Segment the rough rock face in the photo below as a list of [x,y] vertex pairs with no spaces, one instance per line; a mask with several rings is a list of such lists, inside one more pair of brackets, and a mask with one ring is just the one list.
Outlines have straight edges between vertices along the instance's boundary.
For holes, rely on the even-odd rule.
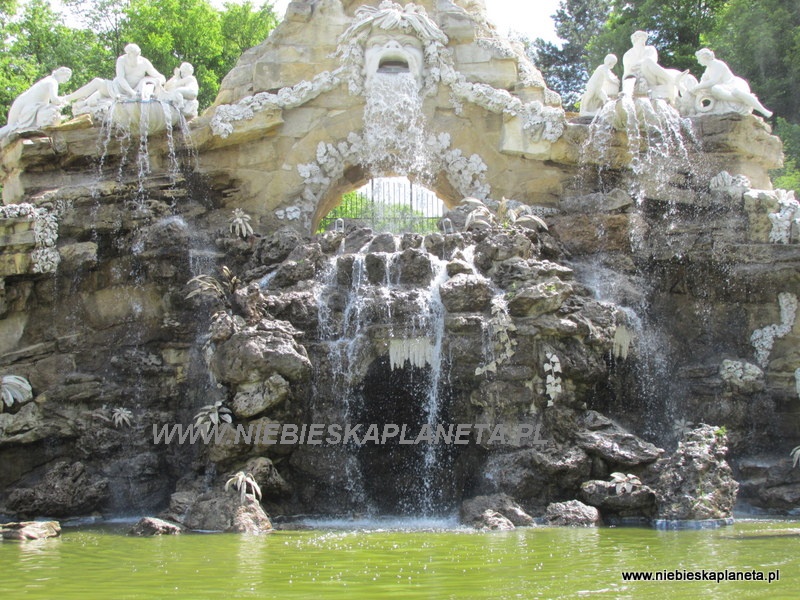
[[705,425],[686,434],[679,444],[676,452],[656,467],[661,471],[656,485],[657,503],[657,518],[671,520],[689,520],[722,519],[731,517],[739,485],[733,478],[731,469],[725,460],[727,449],[727,434],[720,429]]
[[89,514],[101,507],[109,496],[109,482],[105,479],[94,480],[87,472],[85,467],[81,462],[69,463],[65,461],[57,464],[45,474],[42,482],[32,488],[18,488],[10,494],[7,503],[9,509],[19,514],[40,516],[49,515],[58,517]]

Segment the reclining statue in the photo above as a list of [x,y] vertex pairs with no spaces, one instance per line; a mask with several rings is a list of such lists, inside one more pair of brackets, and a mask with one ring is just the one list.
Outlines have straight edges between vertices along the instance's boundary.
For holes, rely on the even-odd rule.
[[749,114],[756,110],[768,118],[772,116],[772,112],[765,108],[751,91],[748,83],[743,79],[734,75],[731,70],[725,62],[716,58],[714,52],[707,48],[702,48],[695,53],[698,62],[706,68],[698,84],[691,87],[688,91],[694,98],[694,110],[699,113],[710,114],[720,114],[728,112],[738,112],[742,114]]
[[165,84],[166,78],[155,69],[149,60],[141,56],[141,48],[135,44],[128,44],[125,48],[125,54],[119,57],[116,62],[116,77],[112,80],[96,78],[65,97],[69,103],[77,102],[73,109],[73,115],[91,111],[94,107],[114,101],[127,100],[149,100],[155,91],[157,86]]
[[72,70],[66,67],[61,67],[56,69],[49,75],[39,80],[15,99],[10,108],[6,126],[0,128],[0,140],[10,134],[17,131],[35,130],[44,127],[58,125],[61,120],[61,109],[66,103],[66,99],[58,95],[58,84],[66,83],[71,78]]

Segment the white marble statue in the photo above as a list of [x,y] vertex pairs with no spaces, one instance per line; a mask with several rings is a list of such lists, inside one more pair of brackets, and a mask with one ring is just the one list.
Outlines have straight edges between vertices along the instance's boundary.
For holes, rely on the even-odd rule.
[[196,117],[198,113],[199,103],[197,99],[199,92],[199,85],[197,80],[194,76],[194,67],[189,62],[184,62],[174,70],[173,75],[164,85],[159,87],[156,93],[157,99],[171,103],[188,119]]
[[66,67],[60,67],[47,76],[34,83],[30,88],[18,96],[11,105],[8,115],[7,125],[0,129],[0,139],[16,131],[32,130],[59,124],[61,120],[61,109],[66,103],[65,98],[58,96],[58,85],[66,82],[71,78],[72,70]]
[[125,54],[119,57],[116,62],[116,77],[112,80],[96,78],[65,97],[69,103],[77,102],[73,109],[73,113],[91,112],[92,107],[120,100],[147,100],[151,98],[158,86],[165,84],[165,77],[155,69],[149,60],[141,56],[141,50],[137,44],[128,44],[125,48]]
[[687,73],[671,69],[666,69],[658,64],[658,53],[656,47],[646,44],[648,35],[645,31],[635,31],[631,37],[632,47],[623,56],[623,63],[624,71],[623,75],[622,92],[629,96],[646,96],[663,99],[674,105],[678,97],[680,80]]
[[620,90],[620,82],[618,77],[614,74],[613,69],[617,63],[617,57],[613,54],[608,54],[605,58],[603,64],[597,67],[587,83],[586,88],[581,100],[580,111],[580,115],[591,116],[596,115],[606,102],[617,97]]
[[694,97],[694,110],[699,113],[710,114],[720,114],[728,112],[738,112],[742,114],[749,114],[754,110],[759,112],[768,118],[772,116],[772,112],[765,108],[755,95],[751,93],[748,83],[743,79],[734,75],[726,63],[716,58],[714,52],[707,48],[696,51],[697,60],[705,69],[700,81],[689,89],[689,93]]

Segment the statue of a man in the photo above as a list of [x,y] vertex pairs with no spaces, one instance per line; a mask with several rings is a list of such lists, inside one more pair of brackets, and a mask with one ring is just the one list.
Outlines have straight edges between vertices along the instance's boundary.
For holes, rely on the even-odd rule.
[[705,69],[699,83],[689,91],[695,96],[697,104],[695,108],[702,112],[725,112],[712,103],[706,104],[702,101],[710,99],[745,108],[748,113],[756,110],[768,118],[772,116],[772,112],[765,108],[751,91],[748,83],[743,79],[734,75],[726,63],[716,58],[714,52],[707,48],[702,48],[695,53],[698,61]]
[[125,54],[119,57],[116,62],[116,77],[112,80],[96,78],[91,81],[66,97],[68,102],[83,100],[89,105],[93,105],[102,99],[121,100],[148,100],[157,86],[165,84],[165,77],[157,71],[149,60],[141,56],[141,48],[135,44],[128,44],[125,48]]
[[580,114],[589,116],[594,115],[610,100],[618,95],[620,82],[618,77],[614,74],[613,69],[617,63],[617,57],[613,54],[608,54],[605,58],[603,64],[597,67],[587,83],[586,88],[581,100],[580,110]]
[[658,53],[655,47],[646,44],[648,35],[645,31],[636,31],[631,35],[632,48],[625,52],[623,56],[623,92],[631,97],[635,94],[642,95],[649,93],[655,97],[663,98],[674,104],[678,92],[677,88],[681,72],[661,67],[658,63]]
[[66,103],[64,98],[58,95],[58,84],[66,83],[71,78],[72,70],[66,67],[61,67],[56,69],[49,75],[34,83],[30,88],[18,96],[11,105],[8,115],[7,125],[0,129],[0,137],[4,137],[14,131],[35,129],[47,126],[57,125],[61,119],[61,107]]

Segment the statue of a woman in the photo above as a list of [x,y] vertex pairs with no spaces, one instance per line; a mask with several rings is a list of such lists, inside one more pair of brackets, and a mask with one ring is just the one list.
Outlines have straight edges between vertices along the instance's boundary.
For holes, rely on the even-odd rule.
[[705,69],[699,83],[689,90],[695,97],[695,109],[702,113],[724,113],[732,110],[742,113],[749,113],[756,110],[768,118],[772,116],[772,112],[765,108],[751,91],[748,83],[743,79],[734,75],[726,63],[716,58],[714,52],[707,48],[702,48],[695,53],[698,61]]

